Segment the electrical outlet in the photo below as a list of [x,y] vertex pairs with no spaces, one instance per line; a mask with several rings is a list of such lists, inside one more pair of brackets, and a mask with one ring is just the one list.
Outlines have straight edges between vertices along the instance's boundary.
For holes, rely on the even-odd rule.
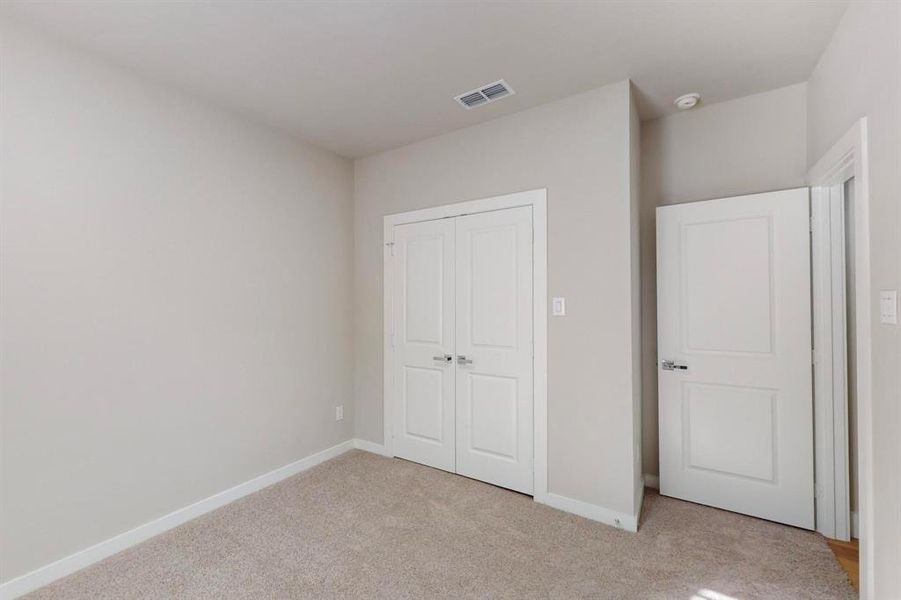
[[344,416],[343,405],[338,405],[340,406],[336,406],[335,415],[335,420],[338,421],[342,421]]

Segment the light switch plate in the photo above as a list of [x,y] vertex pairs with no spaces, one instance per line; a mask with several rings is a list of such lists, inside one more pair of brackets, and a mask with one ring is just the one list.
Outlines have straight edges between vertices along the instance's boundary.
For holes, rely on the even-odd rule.
[[552,300],[552,312],[553,316],[565,316],[566,312],[565,307],[565,297],[554,297]]
[[897,290],[882,290],[880,293],[880,322],[884,324],[890,324],[895,325],[898,323],[897,316]]

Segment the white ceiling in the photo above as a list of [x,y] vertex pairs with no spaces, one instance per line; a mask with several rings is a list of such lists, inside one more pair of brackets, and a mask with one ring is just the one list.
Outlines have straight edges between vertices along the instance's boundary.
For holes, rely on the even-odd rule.
[[[95,52],[154,79],[174,85],[346,156],[358,157],[473,124],[630,77],[638,88],[642,117],[651,118],[675,111],[671,100],[687,91],[699,91],[708,104],[805,81],[845,10],[846,1],[812,0],[527,2],[405,1],[382,2],[218,1],[3,0],[2,12]],[[517,95],[467,111],[452,101],[455,95],[504,77]]]

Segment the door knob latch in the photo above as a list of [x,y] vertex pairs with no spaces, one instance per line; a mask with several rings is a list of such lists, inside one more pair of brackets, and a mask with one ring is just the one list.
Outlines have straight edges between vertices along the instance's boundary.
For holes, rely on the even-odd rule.
[[678,364],[671,360],[664,360],[660,363],[663,370],[672,371],[688,371],[688,365]]
[[465,355],[457,355],[457,363],[461,365],[468,364],[472,364],[473,360],[472,359],[468,359]]
[[449,354],[445,354],[443,355],[433,356],[433,360],[438,361],[445,363],[450,363],[453,359],[453,355]]

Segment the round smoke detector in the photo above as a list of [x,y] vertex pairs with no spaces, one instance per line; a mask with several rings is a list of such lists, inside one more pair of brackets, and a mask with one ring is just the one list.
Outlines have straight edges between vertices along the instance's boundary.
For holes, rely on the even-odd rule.
[[690,109],[696,106],[700,100],[701,97],[699,93],[688,93],[677,98],[674,102],[677,107],[682,110]]

